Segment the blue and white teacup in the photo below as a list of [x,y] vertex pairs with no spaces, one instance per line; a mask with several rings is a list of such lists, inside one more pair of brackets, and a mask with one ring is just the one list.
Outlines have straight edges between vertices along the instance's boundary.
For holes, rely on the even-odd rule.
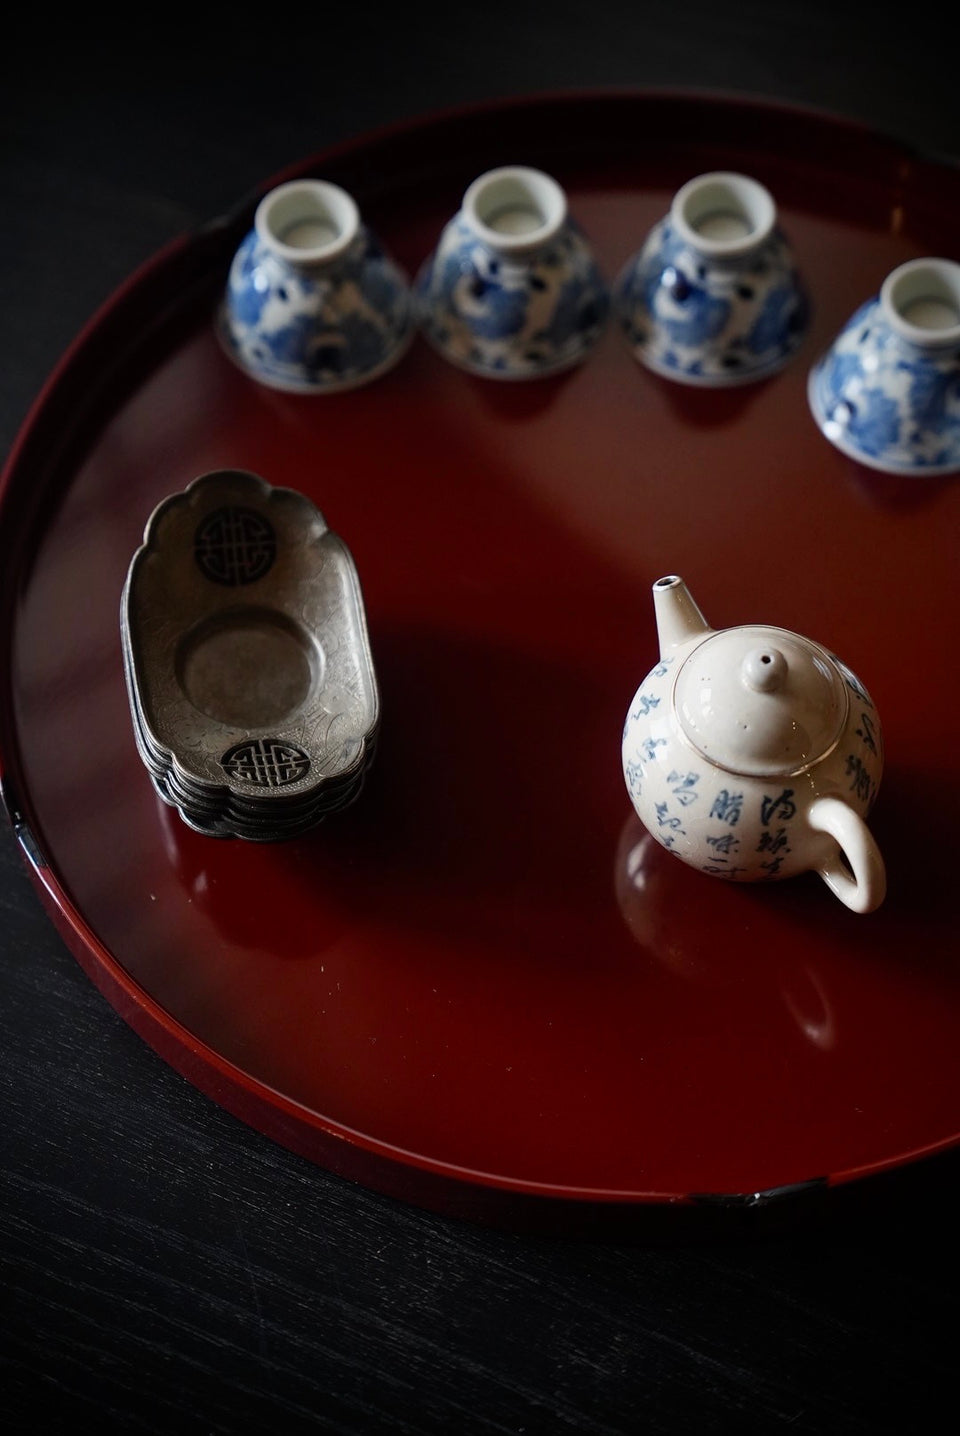
[[414,334],[413,309],[408,279],[361,220],[356,203],[346,191],[326,181],[305,178],[277,186],[262,199],[256,210],[254,224],[234,255],[216,326],[227,352],[252,378],[271,388],[299,393],[318,394],[352,388],[375,379],[399,361]]
[[816,423],[825,437],[846,455],[871,468],[900,475],[934,475],[960,471],[960,264],[943,258],[918,258],[902,264],[888,275],[877,294],[858,308],[811,370],[808,383],[809,402]]
[[553,178],[533,168],[510,165],[481,174],[466,190],[459,213],[444,227],[436,248],[422,267],[414,285],[418,317],[425,339],[452,364],[487,378],[530,379],[565,370],[584,359],[601,334],[609,312],[609,292],[586,237],[570,217],[565,192]]
[[736,385],[764,379],[786,364],[800,345],[808,328],[810,308],[807,292],[788,241],[778,226],[775,202],[767,189],[753,178],[730,172],[713,172],[692,178],[675,194],[668,214],[653,227],[638,252],[630,258],[617,280],[614,302],[618,321],[636,358],[655,373],[686,384],[713,387]]

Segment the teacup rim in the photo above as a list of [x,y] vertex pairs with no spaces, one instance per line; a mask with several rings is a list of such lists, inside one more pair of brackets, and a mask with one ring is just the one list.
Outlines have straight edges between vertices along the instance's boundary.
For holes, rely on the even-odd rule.
[[903,314],[904,290],[908,292],[916,286],[917,276],[928,276],[946,286],[960,316],[960,264],[947,258],[931,256],[921,256],[907,261],[890,271],[882,283],[878,298],[883,319],[897,335],[919,350],[939,351],[960,346],[960,317],[955,324],[941,328],[934,328],[913,323]]
[[[329,181],[316,178],[300,178],[273,187],[260,201],[254,214],[254,229],[260,242],[272,253],[285,262],[302,267],[312,267],[326,264],[342,256],[352,245],[360,232],[361,222],[358,206],[352,196],[341,187]],[[294,245],[285,243],[277,227],[276,212],[295,206],[298,200],[320,202],[335,219],[338,231],[335,237],[316,245]]]
[[[677,190],[671,203],[670,218],[672,225],[683,241],[704,257],[719,260],[736,258],[752,253],[772,236],[777,222],[777,208],[772,194],[762,183],[751,176],[733,170],[715,170],[694,176]],[[747,233],[738,237],[713,238],[700,233],[690,219],[690,211],[700,195],[711,190],[727,190],[738,206],[750,214],[750,227]]]
[[[532,166],[511,164],[495,167],[477,176],[465,190],[461,204],[461,214],[468,226],[485,245],[505,255],[523,256],[535,252],[556,236],[567,222],[568,206],[565,190],[552,175]],[[543,223],[531,231],[513,234],[496,229],[486,222],[482,210],[482,198],[496,186],[506,186],[513,181],[529,193],[543,215]]]

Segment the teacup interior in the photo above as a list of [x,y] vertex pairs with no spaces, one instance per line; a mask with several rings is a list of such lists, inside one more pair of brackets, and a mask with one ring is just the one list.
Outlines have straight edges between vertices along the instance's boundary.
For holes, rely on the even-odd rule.
[[745,246],[751,247],[766,238],[773,226],[775,215],[773,201],[764,187],[748,177],[730,173],[715,173],[700,176],[690,181],[678,192],[673,205],[673,221],[688,241],[710,253],[732,253]]
[[960,266],[951,262],[930,259],[911,262],[902,266],[890,276],[885,287],[885,297],[891,319],[911,337],[953,341],[954,335],[960,336]]
[[525,244],[542,240],[554,232],[563,224],[566,214],[566,201],[562,190],[552,178],[538,171],[521,167],[512,167],[490,172],[482,176],[471,185],[464,199],[464,209],[473,224],[502,244]]
[[332,257],[348,245],[356,233],[359,220],[356,206],[352,198],[337,186],[321,181],[306,180],[289,183],[278,187],[265,197],[257,211],[256,226],[262,240],[288,258],[314,261]]

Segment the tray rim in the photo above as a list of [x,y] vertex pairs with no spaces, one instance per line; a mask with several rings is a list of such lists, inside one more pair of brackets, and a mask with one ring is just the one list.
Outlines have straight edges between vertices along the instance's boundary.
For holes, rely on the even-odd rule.
[[[262,1134],[336,1174],[427,1209],[482,1220],[531,1216],[538,1227],[546,1214],[563,1209],[565,1231],[571,1207],[585,1216],[656,1209],[760,1210],[880,1176],[960,1147],[960,1131],[936,1142],[770,1191],[712,1194],[614,1190],[548,1183],[474,1170],[400,1148],[324,1116],[253,1077],[194,1036],[130,975],[93,929],[45,857],[42,836],[23,774],[9,694],[10,615],[24,547],[28,549],[32,530],[19,511],[33,449],[50,426],[50,409],[68,403],[75,376],[150,286],[164,283],[179,264],[209,281],[208,264],[225,256],[243,233],[261,196],[275,185],[325,166],[343,163],[385,144],[414,141],[445,123],[463,119],[479,125],[520,111],[602,105],[703,106],[747,118],[768,115],[846,135],[876,151],[894,172],[905,160],[947,174],[960,185],[960,158],[926,149],[890,132],[813,105],[715,89],[643,86],[549,90],[476,101],[437,109],[369,129],[309,153],[266,177],[230,210],[171,239],[134,269],[94,311],[57,361],[29,407],[0,471],[0,536],[13,529],[21,548],[0,579],[0,794],[29,875],[49,918],[82,969],[123,1020],[167,1063],[220,1106]],[[190,307],[189,294],[170,307],[177,315]],[[140,335],[131,348],[140,354],[149,342]],[[46,457],[48,468],[56,467],[56,443]]]

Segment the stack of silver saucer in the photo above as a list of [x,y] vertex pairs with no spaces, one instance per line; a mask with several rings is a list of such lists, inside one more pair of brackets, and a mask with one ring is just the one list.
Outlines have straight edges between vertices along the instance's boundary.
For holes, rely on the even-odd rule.
[[379,722],[379,700],[358,576],[350,552],[310,501],[292,489],[274,488],[245,471],[222,470],[204,475],[157,507],[146,526],[143,543],[130,562],[121,605],[121,639],[135,743],[156,791],[194,830],[212,836],[273,842],[300,834],[357,799],[373,758]]

